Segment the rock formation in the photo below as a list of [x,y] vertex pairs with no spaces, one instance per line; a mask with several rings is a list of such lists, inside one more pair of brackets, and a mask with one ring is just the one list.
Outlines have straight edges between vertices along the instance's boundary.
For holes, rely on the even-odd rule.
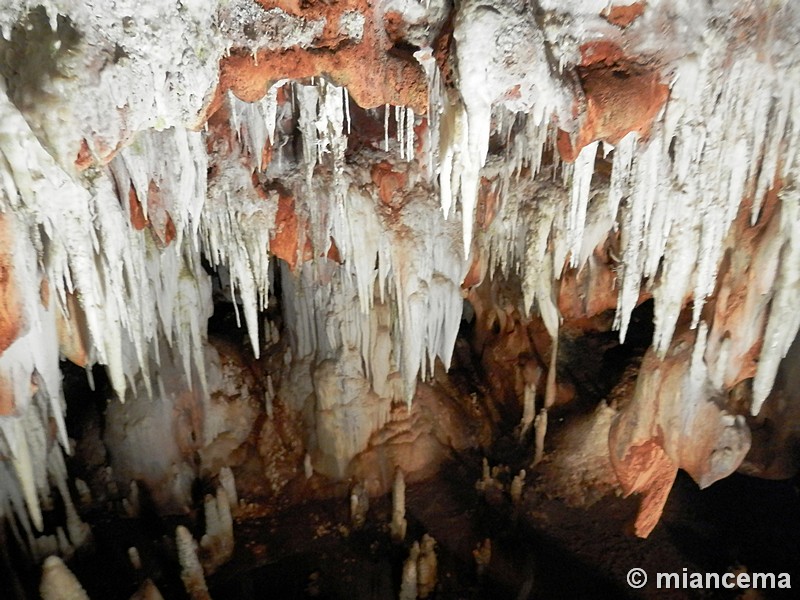
[[[523,445],[535,431],[534,465],[548,471],[547,417],[582,393],[560,366],[579,362],[581,336],[614,330],[620,343],[632,338],[636,308],[652,302],[652,338],[630,385],[586,429],[609,434],[607,445],[591,441],[605,490],[609,464],[623,493],[643,495],[635,532],[646,537],[656,525],[678,468],[705,487],[737,470],[770,478],[797,473],[798,357],[800,266],[800,58],[796,40],[800,9],[793,0],[710,2],[587,0],[336,1],[321,3],[262,0],[115,1],[113,8],[66,0],[7,0],[0,11],[0,513],[34,562],[60,545],[49,522],[54,489],[64,513],[61,547],[81,547],[92,539],[72,500],[114,504],[133,483],[161,514],[192,514],[195,482],[221,480],[236,513],[239,498],[277,503],[334,484],[358,481],[366,498],[388,492],[399,467],[409,483],[431,476],[451,452],[488,445],[495,425],[512,414]],[[65,416],[70,385],[62,359],[108,380],[102,423],[71,444]],[[446,375],[458,357],[459,333],[485,381],[470,390]],[[72,480],[63,460],[74,451],[87,470],[85,485]]]

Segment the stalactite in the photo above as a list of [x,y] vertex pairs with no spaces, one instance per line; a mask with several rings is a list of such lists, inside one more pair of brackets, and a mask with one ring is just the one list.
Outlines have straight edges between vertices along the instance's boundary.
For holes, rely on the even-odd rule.
[[[241,308],[254,355],[262,353],[259,325],[269,304],[270,262],[278,234],[295,226],[281,273],[291,368],[311,368],[317,410],[329,412],[315,420],[314,460],[321,473],[343,477],[349,462],[387,421],[392,400],[412,401],[418,380],[432,376],[437,359],[448,369],[459,329],[468,259],[521,283],[523,311],[538,313],[553,342],[543,408],[535,418],[535,387],[526,381],[520,436],[534,426],[537,462],[542,456],[547,412],[554,405],[560,317],[558,286],[566,270],[613,268],[614,326],[625,341],[635,307],[650,294],[654,301],[653,352],[666,361],[689,308],[695,344],[706,337],[704,321],[727,269],[745,269],[728,258],[738,213],[747,210],[751,228],[769,217],[765,197],[776,196],[781,225],[758,247],[758,282],[765,290],[736,324],[708,320],[705,359],[713,394],[725,395],[746,359],[754,372],[751,412],[758,415],[800,325],[793,303],[800,271],[798,171],[800,73],[793,40],[800,13],[790,1],[770,8],[709,3],[672,14],[669,3],[653,3],[640,29],[611,34],[599,15],[580,14],[581,29],[568,29],[576,4],[543,2],[540,14],[520,10],[517,2],[464,0],[452,18],[452,56],[441,58],[423,38],[411,64],[428,87],[427,108],[397,81],[394,92],[373,97],[375,127],[384,133],[349,146],[357,78],[329,74],[312,60],[295,79],[260,81],[248,95],[236,86],[249,78],[220,68],[220,61],[240,54],[262,69],[274,50],[339,52],[316,46],[326,22],[254,6],[252,2],[155,3],[144,17],[134,0],[119,0],[112,11],[98,11],[92,3],[44,3],[37,12],[28,1],[10,0],[0,11],[0,24],[10,63],[25,65],[17,47],[42,41],[52,47],[52,73],[19,67],[0,78],[0,207],[8,283],[19,297],[7,304],[16,329],[0,353],[0,376],[8,406],[0,420],[0,508],[35,554],[60,542],[51,536],[35,541],[53,487],[65,502],[67,548],[88,538],[70,497],[61,449],[68,451],[59,357],[79,354],[82,367],[104,364],[117,399],[165,396],[164,363],[177,365],[186,387],[207,390],[206,327],[214,306],[206,262],[227,287],[238,318]],[[605,127],[629,109],[607,94],[598,105],[584,76],[609,65],[591,62],[593,43],[621,44],[614,68],[656,69],[651,74],[652,111],[616,131]],[[668,17],[677,25],[657,34],[679,54],[654,49],[652,24]],[[770,34],[741,45],[741,27],[761,21]],[[268,378],[263,405],[273,419],[275,392]],[[59,347],[59,331],[80,344],[81,354]],[[72,30],[82,41],[78,47],[62,47]],[[278,329],[269,325],[263,338],[277,345]],[[610,162],[609,182],[594,167]],[[294,156],[293,137],[300,137],[302,156]],[[176,474],[176,491],[189,475]],[[388,136],[393,112],[395,140]],[[417,140],[416,125],[428,131]]]

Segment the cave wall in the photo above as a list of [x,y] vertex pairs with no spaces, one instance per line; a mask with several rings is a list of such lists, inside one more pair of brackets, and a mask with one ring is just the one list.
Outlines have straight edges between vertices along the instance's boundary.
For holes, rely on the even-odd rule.
[[[67,476],[50,455],[69,451],[59,359],[106,368],[113,393],[107,442],[120,480],[139,479],[155,489],[177,480],[163,501],[165,509],[185,506],[191,477],[214,476],[223,463],[208,446],[229,443],[231,452],[255,435],[263,462],[280,452],[283,483],[304,470],[335,479],[380,472],[373,488],[386,490],[395,464],[425,465],[409,451],[380,456],[374,447],[415,428],[397,424],[427,417],[431,458],[441,445],[478,445],[487,433],[469,424],[492,415],[454,413],[443,400],[420,402],[420,382],[449,367],[467,297],[479,326],[510,334],[484,362],[491,372],[505,357],[511,378],[497,384],[521,405],[527,388],[542,416],[560,396],[556,367],[560,332],[597,326],[593,319],[613,310],[613,327],[624,341],[636,305],[653,298],[655,333],[635,385],[609,424],[609,460],[621,489],[645,495],[637,532],[645,536],[655,524],[679,467],[705,486],[737,469],[757,439],[761,457],[744,463],[753,474],[786,475],[796,466],[781,454],[792,434],[794,363],[781,365],[800,328],[794,302],[800,281],[800,197],[797,193],[800,71],[794,39],[800,17],[793,2],[562,2],[475,1],[294,3],[246,0],[117,2],[113,11],[71,1],[12,1],[0,8],[0,266],[0,457],[0,512],[17,518],[29,532],[42,527],[41,509]],[[206,328],[217,297],[234,304],[259,368],[252,383],[227,385]],[[283,340],[264,320],[279,261]],[[432,415],[452,415],[459,436],[438,435]],[[219,394],[240,403],[212,416]],[[504,290],[490,289],[494,278],[514,282]],[[278,427],[287,444],[270,444]],[[273,410],[290,424],[272,424]]]

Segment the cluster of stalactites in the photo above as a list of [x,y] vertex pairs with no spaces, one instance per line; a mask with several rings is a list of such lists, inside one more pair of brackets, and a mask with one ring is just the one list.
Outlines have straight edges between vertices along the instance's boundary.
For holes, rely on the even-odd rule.
[[[265,168],[266,175],[278,175],[293,195],[297,219],[306,229],[298,232],[298,248],[308,238],[318,255],[324,255],[335,243],[339,263],[320,258],[299,266],[295,274],[285,273],[286,310],[297,357],[313,355],[320,361],[335,357],[345,348],[359,349],[367,376],[374,376],[376,348],[392,347],[380,357],[402,373],[406,398],[412,397],[417,375],[431,373],[437,356],[448,365],[461,313],[460,281],[463,276],[463,261],[451,240],[457,224],[446,222],[440,215],[430,219],[432,192],[419,173],[423,167],[415,155],[414,128],[416,117],[410,108],[386,106],[375,111],[384,119],[384,144],[372,152],[371,159],[385,161],[409,182],[419,181],[418,185],[399,190],[407,206],[391,217],[381,207],[381,200],[362,164],[345,164],[350,106],[347,91],[319,77],[308,83],[276,84],[259,103],[247,104],[229,95],[232,124],[253,169]],[[301,137],[302,151],[294,164],[281,148],[286,145],[275,131],[276,114],[285,112],[277,102],[276,87],[283,87],[284,103],[292,106],[288,119]],[[210,185],[209,202],[216,202],[217,191],[224,180],[228,188],[244,189],[246,172],[240,173],[237,187],[229,183],[242,162],[226,161],[224,171]],[[388,324],[378,324],[372,312],[375,300],[392,303],[394,318]],[[257,327],[248,310],[247,286],[239,285],[249,328]],[[231,233],[247,240],[251,226],[240,221]],[[268,141],[275,142],[269,166],[260,161]],[[251,253],[233,264],[257,265],[258,257]],[[217,242],[213,256],[232,251]],[[386,390],[385,381],[373,381],[374,390]],[[269,246],[269,230],[262,229],[263,245]],[[277,193],[267,201],[277,210]],[[385,329],[389,334],[388,342],[378,342]],[[227,203],[227,206],[247,204],[247,200]],[[259,271],[251,267],[252,278],[259,277]],[[392,141],[388,135],[391,128],[395,130]]]
[[[752,412],[756,414],[772,387],[777,367],[797,334],[799,322],[785,300],[797,286],[798,268],[794,227],[788,224],[797,207],[794,182],[800,175],[796,149],[800,140],[800,111],[796,102],[800,78],[790,47],[776,42],[758,55],[736,44],[736,18],[730,18],[728,28],[695,40],[697,50],[663,68],[670,78],[670,96],[645,138],[632,131],[615,144],[593,142],[583,147],[572,164],[561,166],[566,188],[518,181],[515,177],[523,163],[534,177],[555,127],[568,128],[559,112],[561,87],[541,85],[534,105],[509,107],[525,100],[526,79],[518,76],[522,99],[509,102],[506,97],[496,97],[510,72],[483,68],[506,55],[486,49],[485,31],[465,34],[478,26],[464,17],[463,32],[454,34],[458,42],[459,89],[461,101],[448,104],[442,129],[441,190],[443,211],[448,215],[455,197],[461,200],[465,248],[468,252],[472,236],[472,217],[481,173],[493,178],[507,222],[482,241],[503,267],[520,269],[527,307],[537,306],[553,335],[560,319],[552,299],[552,286],[566,267],[585,268],[595,244],[609,231],[619,231],[620,245],[615,326],[624,342],[632,312],[644,288],[655,296],[655,348],[661,357],[668,349],[687,298],[692,298],[692,328],[698,325],[705,302],[714,292],[725,249],[736,243],[730,239],[733,223],[743,203],[752,198],[752,223],[758,220],[763,197],[775,184],[785,188],[779,195],[783,224],[778,233],[779,261],[767,265],[771,303],[754,388]],[[511,37],[514,27],[501,8],[491,12],[472,2],[461,11]],[[500,135],[509,130],[509,118],[525,123],[508,136],[502,165],[486,157],[492,121]],[[613,165],[609,187],[593,185],[593,173],[600,148]],[[788,4],[767,19],[800,20]],[[536,207],[522,207],[525,190],[536,198]],[[554,69],[534,53],[536,68]],[[709,361],[739,360],[737,356],[708,356]],[[771,22],[776,37],[787,27]],[[762,332],[755,332],[749,346],[755,345]]]
[[[59,444],[68,451],[59,360],[63,353],[89,369],[94,362],[105,363],[119,397],[141,377],[151,390],[150,364],[158,362],[159,341],[165,341],[182,359],[186,380],[194,369],[203,382],[204,362],[202,352],[210,306],[210,286],[192,242],[205,186],[205,167],[195,135],[179,129],[142,134],[138,146],[123,150],[108,169],[95,173],[92,181],[78,179],[61,168],[42,147],[20,113],[4,93],[0,99],[0,151],[4,159],[0,192],[9,265],[5,288],[10,316],[19,331],[0,357],[0,378],[9,385],[4,394],[11,414],[0,418],[0,456],[8,458],[0,491],[0,514],[9,520],[16,535],[35,560],[55,551],[66,554],[88,538],[72,505],[61,448],[50,436],[48,423],[55,422]],[[176,241],[161,249],[153,236],[136,231],[130,224],[129,192],[154,221],[168,218],[176,229]],[[51,487],[58,489],[66,510],[66,531],[52,536],[34,536],[43,527],[42,506],[50,508]],[[178,158],[179,164],[165,163],[166,154]],[[115,189],[125,190],[122,205]]]

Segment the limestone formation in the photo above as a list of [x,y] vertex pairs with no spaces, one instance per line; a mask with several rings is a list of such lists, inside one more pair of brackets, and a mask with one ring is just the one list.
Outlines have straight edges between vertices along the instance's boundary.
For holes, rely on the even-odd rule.
[[435,550],[436,540],[426,532],[423,536],[420,542],[420,550],[417,562],[417,597],[423,599],[427,598],[433,594],[436,588],[438,573],[438,562]]
[[415,541],[412,545],[408,557],[403,564],[399,600],[416,600],[418,597],[418,562],[420,554],[420,547],[419,542]]
[[[362,1],[174,0],[96,2],[5,0],[0,7],[0,529],[9,528],[32,568],[51,553],[70,554],[92,546],[87,514],[106,508],[138,519],[151,505],[159,515],[196,515],[197,489],[224,489],[206,502],[207,538],[201,544],[211,571],[232,555],[232,517],[268,513],[308,497],[341,497],[352,482],[351,523],[362,526],[370,498],[389,492],[397,472],[408,485],[434,476],[446,461],[468,449],[486,453],[505,427],[536,467],[545,489],[577,501],[579,483],[596,482],[584,499],[616,490],[641,496],[635,532],[644,538],[656,528],[679,468],[704,488],[738,470],[770,479],[797,475],[800,402],[798,391],[800,252],[800,5],[797,1],[559,0]],[[623,387],[613,364],[587,375],[585,354],[605,354],[597,338],[627,351]],[[178,534],[192,594],[207,595],[187,530]],[[495,495],[510,478],[491,473],[486,462],[478,489]],[[396,491],[391,537],[405,539],[406,518]],[[513,479],[511,496],[519,503],[523,479]],[[68,433],[67,406],[81,426]]]
[[392,519],[390,525],[390,532],[393,541],[400,543],[405,539],[407,527],[407,521],[405,517],[405,496],[406,488],[405,479],[402,470],[397,468],[392,489]]
[[39,591],[43,600],[89,600],[88,596],[76,578],[60,558],[56,556],[50,556],[45,561],[42,568],[42,576]]
[[198,557],[197,549],[197,544],[188,529],[181,525],[176,528],[176,543],[179,561],[181,568],[181,576],[186,592],[192,600],[210,600],[210,596],[208,590],[202,566]]

